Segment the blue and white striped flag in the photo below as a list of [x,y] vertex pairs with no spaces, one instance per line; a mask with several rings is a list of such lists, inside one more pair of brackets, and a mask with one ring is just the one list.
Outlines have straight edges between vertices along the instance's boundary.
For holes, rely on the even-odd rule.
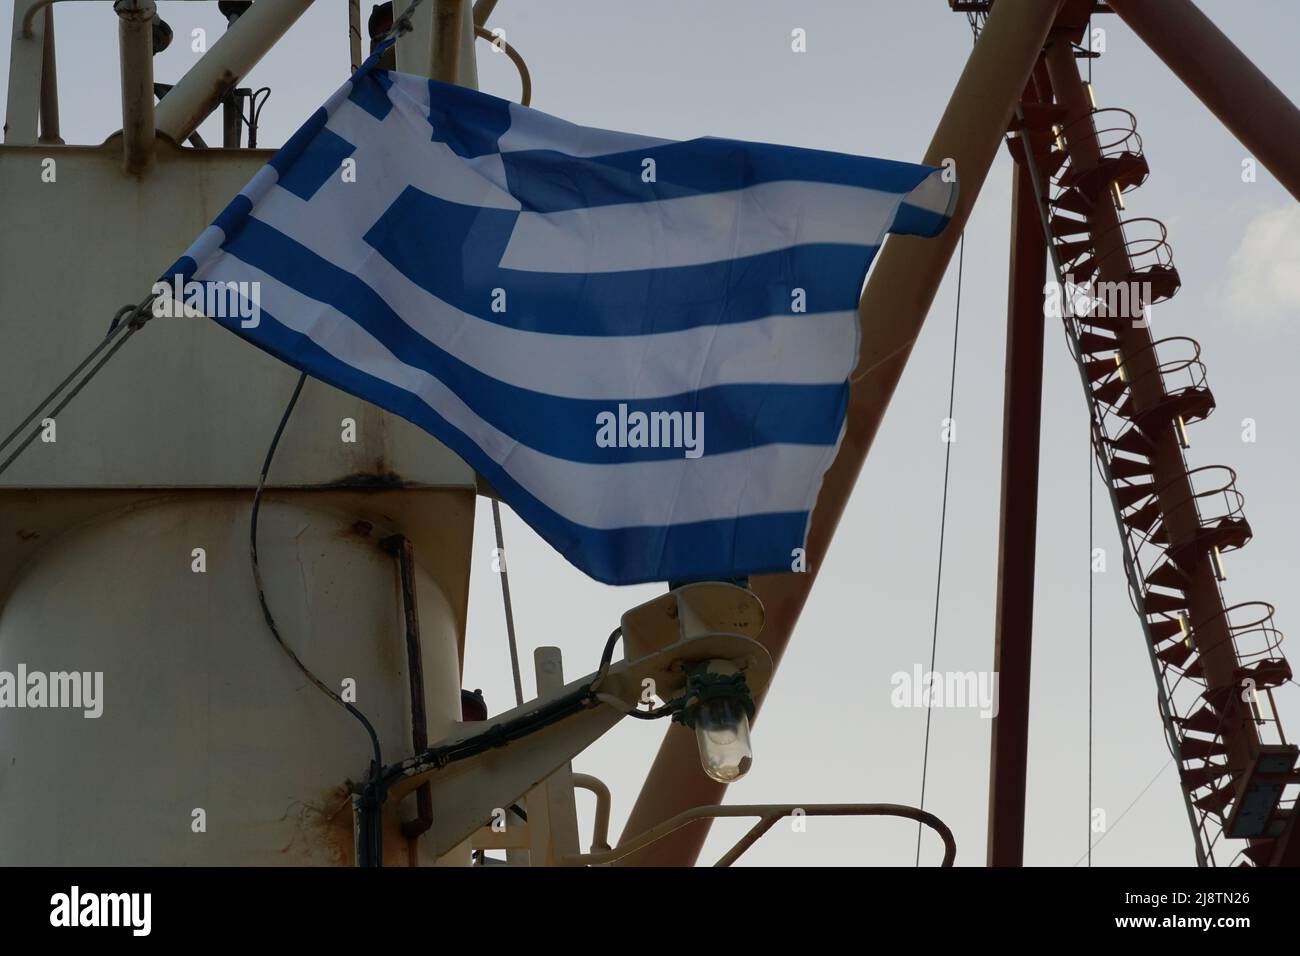
[[859,336],[858,301],[865,274],[886,232],[933,236],[946,226],[957,187],[931,167],[790,147],[708,138],[678,142],[578,126],[483,93],[380,69],[373,56],[276,154],[160,281],[201,290],[257,290],[242,312],[212,318],[291,365],[418,424],[459,454],[547,541],[588,575],[608,583],[719,578],[792,569],[823,479],[841,440]]

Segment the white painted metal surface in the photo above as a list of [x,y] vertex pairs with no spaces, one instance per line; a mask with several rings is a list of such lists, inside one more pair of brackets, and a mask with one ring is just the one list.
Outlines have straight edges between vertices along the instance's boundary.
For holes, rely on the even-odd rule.
[[153,0],[115,0],[114,9],[119,18],[120,67],[122,91],[122,127],[125,171],[132,174],[142,174],[154,162],[155,126],[153,55],[152,32],[157,11]]
[[[0,348],[0,431],[7,433],[105,333],[116,308],[145,298],[154,282],[271,155],[271,151],[180,150],[160,141],[156,162],[146,177],[130,177],[121,170],[121,145],[111,142],[101,147],[0,148],[0,203],[6,227],[0,234],[0,304],[3,308],[5,348]],[[297,372],[203,319],[157,318],[140,331],[59,419],[54,443],[37,442],[0,479],[0,487],[250,487],[255,485],[266,449],[296,379]],[[422,430],[330,387],[310,381],[281,444],[270,482],[287,486],[331,484],[351,476],[390,477],[415,485],[472,487],[473,471]],[[342,442],[344,418],[356,421],[356,443]],[[42,180],[48,169],[58,178],[53,183]]]
[[[309,683],[272,639],[259,607],[247,556],[251,491],[297,373],[206,320],[159,317],[138,334],[55,422],[54,441],[37,441],[0,480],[0,670],[103,672],[103,715],[88,720],[79,709],[6,709],[0,730],[0,864],[348,864],[354,847],[347,783],[368,773],[371,749],[361,725]],[[460,720],[460,645],[464,631],[474,504],[474,473],[422,430],[329,387],[310,382],[279,446],[269,485],[262,512],[259,549],[267,596],[285,638],[326,683],[339,690],[350,677],[392,763],[412,753],[410,709],[402,602],[394,559],[378,547],[379,538],[399,531],[414,542],[429,739],[447,737]],[[117,137],[100,147],[35,146],[43,16],[30,39],[14,37],[6,144],[0,151],[0,303],[6,347],[0,349],[0,404],[6,433],[105,333],[117,307],[144,299],[154,281],[271,155],[270,151],[190,150],[159,141],[147,176],[126,175]],[[180,138],[216,83],[243,74],[310,0],[260,0],[157,111],[158,124]],[[425,840],[414,850],[397,830],[415,812],[412,797],[390,803],[384,853],[387,864],[434,863]],[[436,862],[468,864],[468,842]],[[31,3],[17,0],[16,26]]]
[[[21,570],[0,610],[0,670],[103,672],[102,717],[87,720],[81,710],[6,710],[0,733],[0,864],[349,864],[352,820],[343,784],[364,776],[371,756],[368,739],[356,721],[307,682],[269,635],[258,608],[248,564],[248,495],[234,492],[177,495],[102,515],[64,532],[38,550]],[[367,506],[358,494],[301,492],[271,500],[262,507],[260,552],[269,601],[288,642],[328,685],[339,688],[346,677],[356,681],[357,703],[375,725],[389,761],[410,754],[410,732],[405,649],[395,564],[376,544],[389,529],[378,523],[367,533],[353,526]],[[456,609],[425,565],[417,578],[430,738],[446,735],[460,715]],[[406,862],[401,839],[389,833],[386,850],[390,862]],[[193,571],[193,548],[205,549],[206,572]],[[454,537],[468,533],[468,522],[443,529]],[[195,832],[196,809],[206,816],[206,832]],[[434,551],[417,544],[416,558]]]
[[43,16],[34,17],[28,37],[23,35],[22,24],[27,14],[40,0],[15,0],[10,46],[9,80],[7,94],[4,139],[6,145],[36,144],[40,97],[41,71],[46,30],[49,20]]

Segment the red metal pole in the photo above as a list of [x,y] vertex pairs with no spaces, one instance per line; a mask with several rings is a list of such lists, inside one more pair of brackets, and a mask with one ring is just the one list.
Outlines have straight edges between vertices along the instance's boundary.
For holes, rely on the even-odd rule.
[[1294,197],[1300,197],[1300,111],[1191,0],[1110,0],[1109,5]]
[[1021,162],[1014,167],[1003,427],[1002,474],[994,669],[998,676],[997,712],[992,720],[987,861],[990,866],[1023,866],[1023,858],[1032,635],[1044,337],[1044,287],[1047,265],[1047,251],[1032,179]]

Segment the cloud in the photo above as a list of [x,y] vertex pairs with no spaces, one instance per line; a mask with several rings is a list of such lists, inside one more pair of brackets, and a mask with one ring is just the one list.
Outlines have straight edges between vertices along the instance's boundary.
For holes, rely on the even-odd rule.
[[1226,299],[1229,313],[1236,322],[1265,326],[1279,325],[1285,321],[1300,322],[1300,205],[1290,205],[1258,215],[1250,222],[1238,247],[1229,260]]

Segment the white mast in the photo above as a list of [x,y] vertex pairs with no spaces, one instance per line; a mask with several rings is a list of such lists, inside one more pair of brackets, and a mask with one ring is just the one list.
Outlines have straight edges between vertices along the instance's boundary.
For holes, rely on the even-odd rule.
[[[102,673],[102,716],[88,720],[80,709],[14,709],[0,721],[0,816],[24,825],[0,827],[0,858],[11,864],[294,864],[351,862],[352,822],[344,782],[365,777],[372,749],[360,724],[306,680],[268,634],[248,564],[249,512],[253,486],[297,373],[202,319],[157,318],[125,348],[0,479],[0,671]],[[397,532],[412,542],[429,740],[444,737],[460,719],[459,647],[464,628],[475,495],[472,471],[416,427],[323,384],[308,381],[272,467],[258,533],[266,597],[286,641],[329,687],[354,694],[393,761],[413,750],[405,623],[396,561],[379,543]],[[0,153],[0,185],[6,228],[0,236],[0,281],[7,347],[0,350],[0,405],[14,421],[105,334],[115,309],[146,295],[158,273],[198,235],[271,154],[268,150],[181,150],[166,139],[128,145],[137,156],[151,147],[154,160],[135,175],[124,172],[121,137],[95,147],[36,144],[48,12],[38,0],[16,0],[6,142]],[[219,99],[212,76],[234,85],[308,6],[308,0],[258,0],[157,108],[157,126],[181,140]],[[386,822],[385,862],[403,865],[414,858],[393,814]],[[460,75],[473,79],[472,21],[465,10]],[[445,862],[468,863],[468,843],[443,857]],[[153,4],[125,2],[133,17],[145,16]],[[126,60],[123,82],[138,85],[133,59]],[[430,75],[434,60],[403,66]]]

